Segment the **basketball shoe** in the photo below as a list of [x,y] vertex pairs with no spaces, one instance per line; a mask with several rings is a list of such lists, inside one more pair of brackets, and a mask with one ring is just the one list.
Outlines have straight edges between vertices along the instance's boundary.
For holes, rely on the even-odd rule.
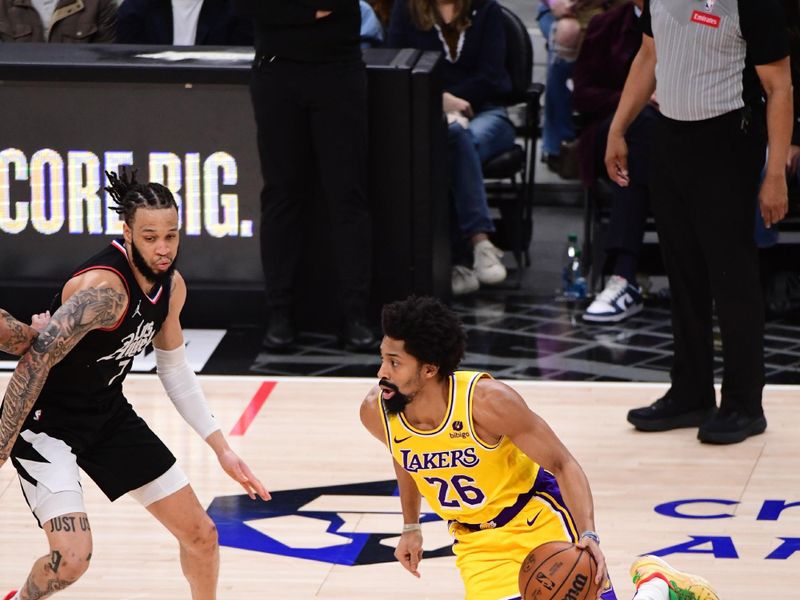
[[720,600],[718,595],[707,581],[698,576],[682,572],[675,569],[662,559],[651,555],[646,555],[633,562],[630,568],[630,573],[634,583],[637,587],[643,583],[654,578],[659,578],[666,582],[669,587],[669,600]]

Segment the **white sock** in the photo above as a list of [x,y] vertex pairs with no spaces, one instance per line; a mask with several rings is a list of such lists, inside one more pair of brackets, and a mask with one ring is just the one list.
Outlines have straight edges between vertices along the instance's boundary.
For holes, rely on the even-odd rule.
[[640,585],[633,598],[633,600],[669,600],[669,585],[662,579],[656,577]]

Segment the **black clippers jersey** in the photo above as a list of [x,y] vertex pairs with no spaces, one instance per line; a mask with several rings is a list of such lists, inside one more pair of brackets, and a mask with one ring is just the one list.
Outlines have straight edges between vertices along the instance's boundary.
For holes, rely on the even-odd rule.
[[[113,240],[111,244],[77,268],[71,277],[93,269],[102,269],[114,272],[122,279],[127,289],[129,300],[126,312],[117,324],[109,328],[92,330],[51,370],[38,400],[44,404],[54,401],[72,406],[98,403],[122,396],[122,383],[132,366],[134,357],[146,348],[160,329],[168,313],[170,293],[170,283],[154,289],[150,297],[143,292],[136,281],[128,260],[123,240]],[[51,313],[61,306],[60,293],[54,300]]]

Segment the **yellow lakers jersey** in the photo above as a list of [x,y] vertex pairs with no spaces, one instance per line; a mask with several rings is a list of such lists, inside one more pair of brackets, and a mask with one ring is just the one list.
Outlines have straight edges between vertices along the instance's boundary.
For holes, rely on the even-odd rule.
[[421,493],[435,512],[444,519],[477,525],[488,522],[503,509],[513,505],[519,496],[532,488],[539,466],[529,458],[505,437],[495,444],[488,444],[476,435],[472,419],[472,398],[477,381],[490,374],[479,372],[458,371],[450,376],[447,411],[443,421],[435,430],[425,431],[414,428],[402,414],[390,415],[386,410],[381,396],[384,427],[388,446],[395,461],[411,475]]

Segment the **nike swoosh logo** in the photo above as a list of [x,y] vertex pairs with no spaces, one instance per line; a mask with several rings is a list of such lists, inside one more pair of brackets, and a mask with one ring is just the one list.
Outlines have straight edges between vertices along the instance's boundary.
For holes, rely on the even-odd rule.
[[528,526],[532,526],[540,514],[542,512],[540,511],[531,519],[526,520],[526,522]]
[[412,437],[410,434],[409,436],[402,438],[398,439],[396,436],[393,438],[394,442],[398,444],[403,442],[411,438]]

